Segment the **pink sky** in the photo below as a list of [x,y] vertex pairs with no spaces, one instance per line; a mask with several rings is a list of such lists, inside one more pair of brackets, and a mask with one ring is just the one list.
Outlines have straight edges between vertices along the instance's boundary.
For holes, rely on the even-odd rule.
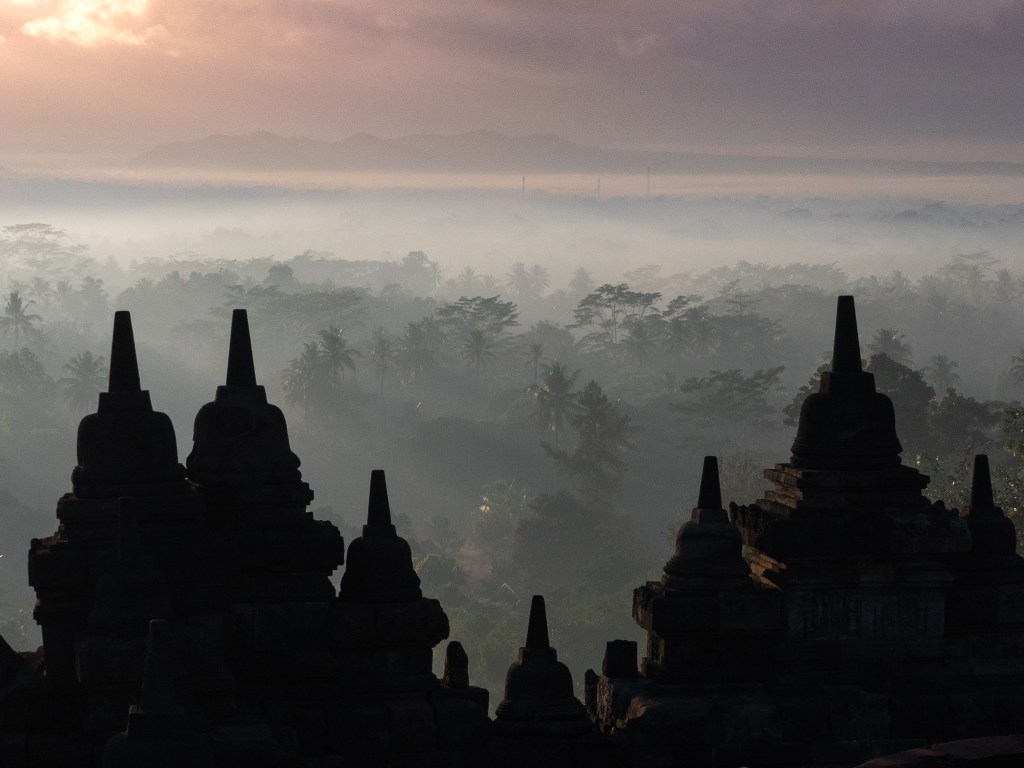
[[263,130],[334,140],[362,130],[384,136],[493,129],[512,134],[551,132],[579,142],[615,146],[949,159],[1024,160],[1024,3],[995,0],[700,1],[395,0],[0,0],[0,153],[53,152],[132,153],[166,141]]

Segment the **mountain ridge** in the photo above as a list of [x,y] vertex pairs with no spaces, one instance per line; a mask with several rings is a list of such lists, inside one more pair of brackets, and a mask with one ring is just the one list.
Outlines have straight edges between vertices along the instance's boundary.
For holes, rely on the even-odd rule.
[[265,131],[240,134],[212,134],[196,140],[163,143],[131,159],[136,166],[258,171],[315,171],[471,173],[645,173],[648,167],[655,173],[846,173],[952,175],[1024,174],[1024,164],[992,161],[938,161],[756,156],[645,150],[622,150],[579,144],[552,133],[508,135],[490,129],[447,135],[423,133],[385,139],[363,131],[335,141],[285,136]]

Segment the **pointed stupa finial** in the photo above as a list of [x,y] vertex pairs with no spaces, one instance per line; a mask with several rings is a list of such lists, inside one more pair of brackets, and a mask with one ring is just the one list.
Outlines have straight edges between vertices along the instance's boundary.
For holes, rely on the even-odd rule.
[[371,472],[371,477],[367,521],[362,530],[362,535],[351,542],[338,592],[339,599],[345,601],[397,603],[419,601],[422,597],[419,578],[413,566],[411,550],[407,541],[398,535],[392,522],[384,470],[376,469]]
[[531,650],[546,650],[550,648],[545,602],[542,595],[533,595],[531,604],[525,648]]
[[161,619],[150,620],[147,641],[147,651],[144,666],[144,674],[141,691],[141,705],[144,712],[151,713],[166,713],[175,711],[175,700],[168,644],[169,624],[167,620]]
[[532,599],[526,643],[519,648],[517,660],[511,664],[506,675],[504,697],[495,710],[495,733],[502,736],[513,733],[517,735],[543,735],[545,742],[557,735],[570,737],[589,732],[591,727],[582,703],[575,698],[571,673],[565,664],[557,660],[556,650],[550,646],[544,598],[535,594]]
[[832,373],[862,373],[862,366],[854,299],[853,295],[843,295],[838,297],[832,362]]
[[392,522],[385,475],[384,469],[376,469],[371,471],[371,477],[368,508],[367,522],[363,529],[363,535],[396,535],[396,529]]
[[141,391],[140,378],[130,312],[122,310],[115,312],[109,370],[108,392],[136,392]]
[[246,309],[234,309],[232,315],[226,382],[226,386],[247,387],[257,387],[254,365],[251,340]]
[[722,509],[722,501],[720,485],[718,461],[716,456],[705,456],[703,466],[698,499],[697,508],[701,510],[717,510]]
[[984,454],[979,454],[974,456],[974,462],[971,491],[970,506],[973,509],[991,508],[995,507],[991,478],[988,456]]

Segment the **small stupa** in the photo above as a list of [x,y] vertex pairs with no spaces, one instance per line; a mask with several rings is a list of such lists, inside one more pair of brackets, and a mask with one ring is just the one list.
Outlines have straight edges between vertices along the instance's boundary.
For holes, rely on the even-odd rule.
[[371,472],[367,520],[362,529],[362,536],[352,541],[348,549],[347,564],[339,586],[338,596],[341,601],[399,603],[416,601],[422,598],[420,580],[413,567],[411,550],[407,541],[398,535],[392,521],[384,470],[377,469]]
[[911,467],[902,464],[891,399],[876,390],[873,375],[862,368],[853,296],[838,297],[831,371],[822,373],[820,391],[808,396],[803,405],[790,461],[763,472],[773,485],[756,504],[737,509],[736,521],[745,543],[757,551],[752,563],[756,574],[775,569],[771,563],[803,558],[846,558],[964,551],[970,546],[967,525],[958,522],[956,513],[939,504],[933,505],[922,493],[930,478]]
[[778,598],[773,591],[760,588],[752,580],[749,566],[743,558],[740,534],[722,504],[717,456],[705,456],[697,503],[691,513],[691,519],[680,527],[674,553],[665,565],[661,580],[649,582],[634,591],[633,618],[648,634],[647,653],[641,664],[642,673],[648,680],[671,684],[757,679],[757,670],[749,662],[747,650],[752,642],[776,631],[781,621]]
[[992,558],[1001,559],[1014,558],[1016,554],[1017,537],[1014,524],[995,503],[988,456],[982,453],[974,457],[970,503],[961,509],[960,515],[966,521],[971,534],[971,554],[977,558]]
[[77,442],[77,465],[72,474],[73,493],[79,498],[101,498],[178,493],[186,492],[185,469],[178,461],[174,428],[167,414],[153,410],[149,392],[141,386],[130,312],[118,311],[114,315],[108,391],[99,393],[98,411],[83,418],[79,426]]
[[556,737],[572,737],[587,733],[592,729],[582,704],[574,695],[572,676],[566,665],[558,660],[556,650],[550,645],[544,596],[534,595],[531,602],[526,642],[519,650],[517,660],[510,666],[506,676],[504,698],[497,706],[495,716],[495,732],[504,735]]
[[217,387],[214,401],[202,406],[195,418],[193,434],[193,448],[186,462],[190,479],[205,486],[260,486],[300,482],[299,458],[291,451],[285,417],[278,407],[268,402],[265,388],[257,383],[247,311],[243,309],[234,309],[232,315],[225,384]]

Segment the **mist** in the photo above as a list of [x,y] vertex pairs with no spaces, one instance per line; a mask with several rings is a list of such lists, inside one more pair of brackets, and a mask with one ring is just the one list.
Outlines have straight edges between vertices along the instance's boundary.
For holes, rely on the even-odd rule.
[[779,175],[721,174],[697,176],[587,175],[482,175],[398,174],[326,175],[313,184],[307,175],[211,173],[208,179],[185,184],[165,174],[159,179],[92,179],[14,174],[0,178],[0,199],[7,222],[44,221],[66,232],[68,240],[86,245],[96,262],[126,271],[106,276],[120,288],[132,283],[131,268],[151,260],[289,258],[307,250],[349,260],[399,258],[411,250],[423,250],[451,276],[466,267],[500,276],[515,261],[544,263],[555,282],[565,282],[574,268],[585,264],[597,280],[617,281],[624,273],[648,264],[662,264],[664,275],[704,270],[742,260],[778,264],[791,262],[838,263],[853,277],[897,268],[914,277],[935,269],[956,253],[987,251],[1012,268],[1021,260],[1021,176]]
[[[0,632],[17,647],[38,644],[23,556],[29,538],[52,534],[54,501],[69,489],[80,410],[69,401],[69,364],[83,355],[109,356],[112,311],[131,309],[143,386],[174,423],[182,462],[191,450],[191,419],[224,380],[230,311],[237,306],[249,310],[258,380],[287,415],[292,446],[316,495],[311,511],[335,523],[350,542],[364,520],[369,471],[385,468],[399,532],[410,540],[426,593],[442,601],[481,681],[496,700],[530,593],[548,594],[554,642],[580,682],[583,668],[597,664],[604,638],[639,636],[626,610],[633,586],[658,577],[677,527],[694,503],[702,455],[721,456],[725,498],[750,504],[762,490],[761,469],[787,459],[799,397],[827,356],[836,294],[854,293],[859,305],[862,352],[896,402],[905,461],[935,472],[933,490],[951,504],[962,504],[962,454],[979,446],[993,452],[1006,479],[1024,471],[1012,442],[1019,395],[1024,257],[1024,210],[1018,176],[723,174],[662,176],[641,174],[324,174],[68,172],[21,171],[0,176],[0,281],[7,304],[16,292],[36,318],[29,334],[0,336],[0,485],[9,523],[0,561]],[[539,405],[558,365],[574,398],[589,390],[594,410],[613,414],[622,428],[613,463],[590,476],[580,470],[583,427],[543,420]],[[332,375],[328,395],[302,396],[290,384],[303,362],[339,340],[349,355]],[[583,311],[602,302],[601,288],[626,287],[614,320]],[[416,329],[433,334],[430,364],[411,359]],[[1018,502],[1008,481],[1004,506],[1015,514]],[[487,315],[506,305],[504,321]]]

